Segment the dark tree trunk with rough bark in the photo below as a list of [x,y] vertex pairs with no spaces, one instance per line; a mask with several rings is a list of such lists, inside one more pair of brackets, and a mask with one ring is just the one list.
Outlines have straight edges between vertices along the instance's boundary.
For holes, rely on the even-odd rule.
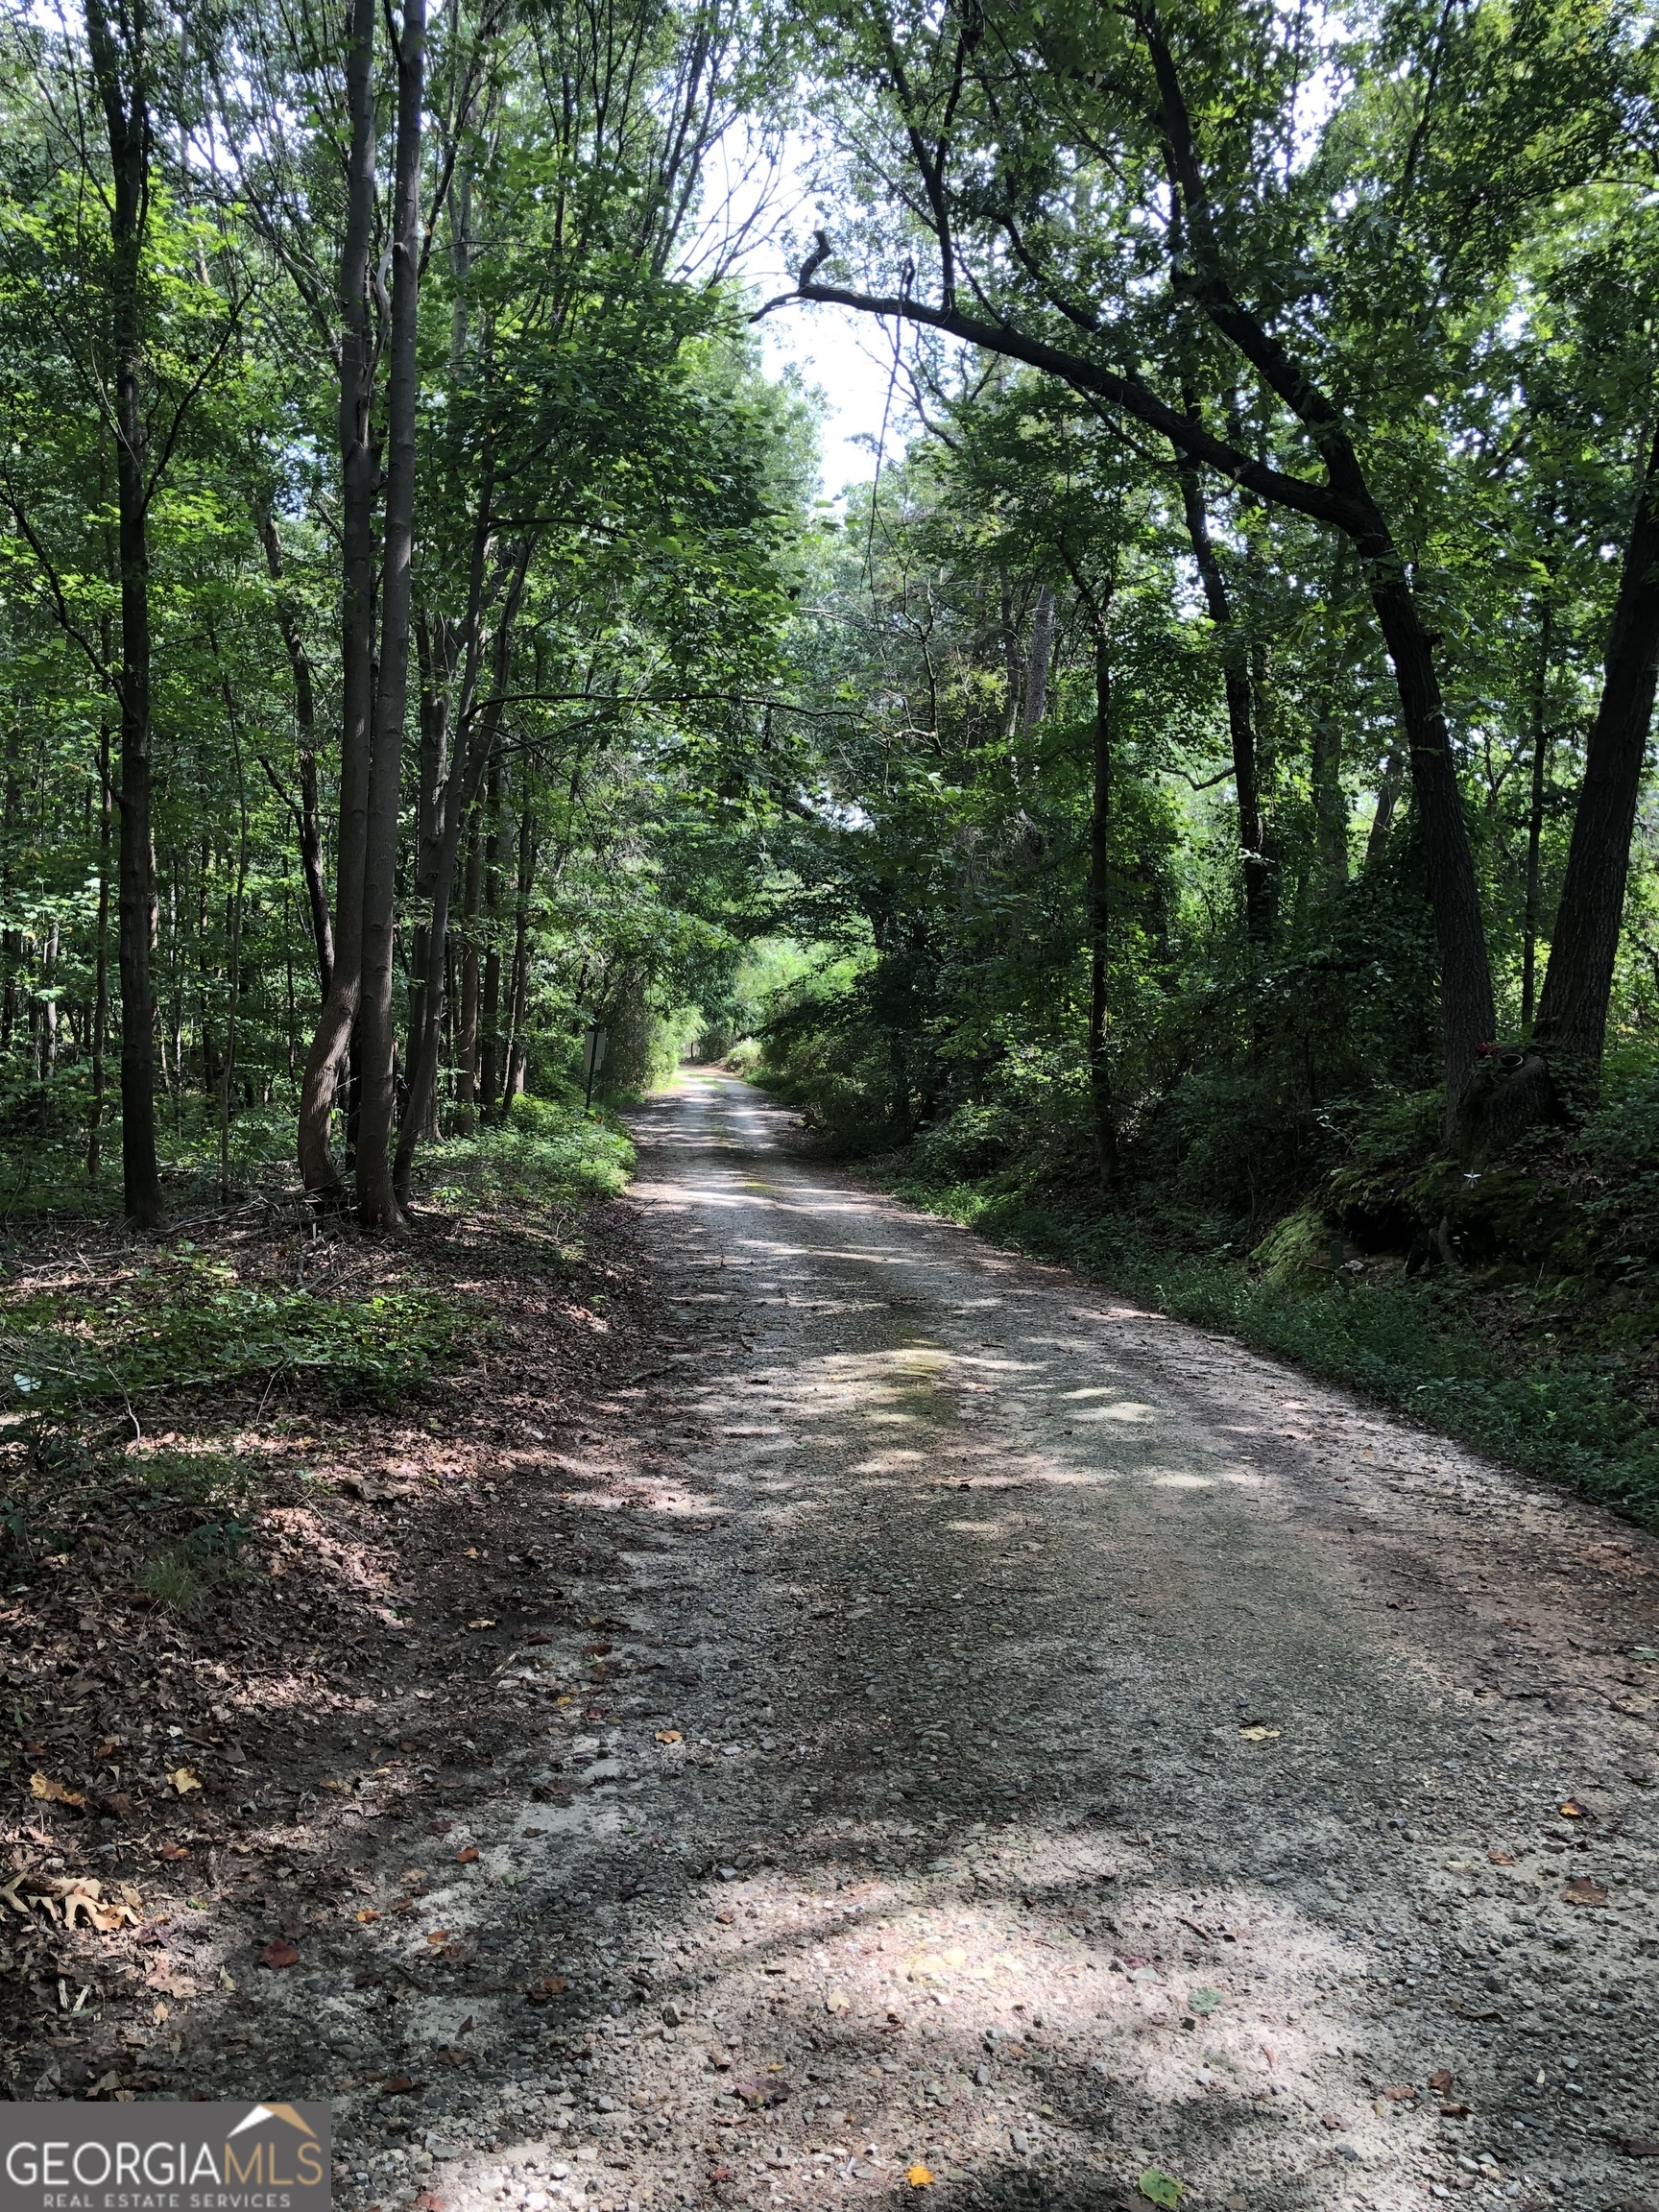
[[343,602],[342,611],[342,725],[331,979],[307,1058],[298,1125],[298,1160],[306,1191],[338,1200],[345,1191],[329,1144],[329,1124],[338,1080],[350,1048],[361,989],[362,926],[374,679],[375,608],[375,458],[372,419],[374,366],[370,274],[375,193],[375,126],[373,71],[374,0],[351,0],[346,72],[350,136],[347,180],[347,212],[340,284],[342,337],[338,423],[341,456]]
[[155,1016],[151,971],[154,862],[152,832],[151,624],[143,368],[142,264],[151,193],[149,14],[144,0],[136,0],[112,22],[100,0],[86,0],[85,22],[93,70],[106,120],[111,163],[109,324],[117,467],[117,551],[120,584],[118,958],[122,998],[121,1074],[124,1208],[133,1226],[153,1229],[163,1221],[155,1122]]
[[1647,750],[1659,665],[1659,437],[1656,432],[1633,518],[1606,647],[1602,694],[1589,742],[1533,1041],[1551,1060],[1572,1063],[1582,1088],[1599,1081],[1640,786]]

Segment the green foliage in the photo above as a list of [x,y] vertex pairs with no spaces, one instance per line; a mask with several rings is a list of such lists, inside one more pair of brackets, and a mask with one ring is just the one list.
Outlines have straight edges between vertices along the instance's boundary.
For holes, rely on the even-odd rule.
[[452,1208],[524,1207],[565,1209],[593,1197],[613,1195],[624,1187],[632,1171],[635,1150],[615,1121],[598,1112],[584,1114],[580,1098],[548,1099],[523,1094],[515,1099],[505,1122],[488,1126],[469,1138],[448,1138],[426,1152],[424,1170],[434,1201]]
[[224,1263],[180,1251],[158,1257],[129,1279],[114,1296],[54,1292],[0,1302],[0,1355],[8,1369],[0,1402],[45,1416],[107,1402],[136,1401],[147,1393],[216,1386],[252,1377],[306,1379],[333,1395],[392,1404],[459,1358],[467,1328],[459,1310],[429,1292],[381,1292],[361,1300],[337,1299],[281,1286],[240,1283]]

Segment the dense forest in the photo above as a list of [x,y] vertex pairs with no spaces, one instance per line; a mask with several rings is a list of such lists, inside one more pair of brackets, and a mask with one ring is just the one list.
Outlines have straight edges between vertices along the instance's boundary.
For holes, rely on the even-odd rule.
[[[121,1213],[138,1230],[282,1181],[395,1229],[444,1146],[592,1094],[584,1040],[604,1034],[599,1103],[637,1093],[688,1048],[755,1072],[844,1149],[885,1156],[941,1204],[1017,1198],[1306,1290],[1423,1279],[1538,1296],[1587,1285],[1615,1365],[1647,1340],[1659,1166],[1659,887],[1648,753],[1659,642],[1653,48],[1648,17],[1616,1],[1267,9],[770,8],[760,0],[488,0],[197,12],[93,0],[74,18],[15,11],[6,28],[0,324],[5,350],[1,1105],[10,1208]],[[819,496],[811,382],[766,373],[763,324],[831,308],[892,349],[874,481]],[[797,274],[770,299],[752,275],[766,242]]]

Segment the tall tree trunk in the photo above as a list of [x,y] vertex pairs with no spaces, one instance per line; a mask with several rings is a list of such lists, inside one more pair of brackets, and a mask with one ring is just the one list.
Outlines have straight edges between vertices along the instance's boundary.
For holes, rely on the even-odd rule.
[[342,334],[338,417],[342,495],[342,722],[332,972],[306,1064],[298,1120],[298,1160],[306,1191],[338,1200],[344,1190],[329,1145],[329,1125],[337,1081],[350,1046],[361,992],[364,889],[374,681],[375,604],[375,459],[372,420],[375,351],[370,296],[370,268],[375,198],[375,118],[373,67],[374,0],[351,0],[346,77],[351,134],[347,176],[347,209],[340,281]]
[[413,567],[418,384],[417,314],[421,244],[420,193],[425,48],[425,0],[405,0],[397,50],[397,100],[388,392],[388,450],[379,668],[369,805],[359,1020],[362,1056],[360,1120],[356,1168],[358,1214],[367,1227],[395,1227],[402,1218],[394,1185],[393,1140],[396,1107],[396,1039],[393,1020],[396,878],[403,732],[408,689]]
[[141,385],[143,359],[142,263],[149,210],[151,145],[149,20],[146,0],[133,0],[112,23],[102,0],[84,0],[88,48],[107,126],[111,164],[109,298],[117,469],[117,539],[121,616],[118,954],[122,1003],[121,1076],[124,1208],[130,1223],[146,1230],[163,1222],[155,1119],[155,1020],[151,970],[154,862],[151,828],[151,656],[145,423]]
[[509,1007],[509,1026],[505,1059],[502,1109],[504,1117],[510,1110],[513,1099],[522,1090],[527,1057],[526,1024],[529,976],[528,920],[536,859],[533,816],[526,802],[520,819],[517,860],[515,942]]
[[318,967],[321,1001],[326,1004],[332,980],[333,940],[324,873],[318,790],[317,741],[313,675],[292,595],[286,590],[281,540],[268,506],[255,510],[255,518],[270,575],[276,588],[276,616],[291,668],[300,780],[300,799],[297,806],[283,795],[295,819]]
[[[1253,947],[1267,943],[1273,924],[1273,893],[1263,844],[1255,739],[1251,680],[1245,652],[1233,617],[1231,595],[1211,536],[1198,468],[1177,450],[1177,465],[1189,541],[1199,574],[1208,612],[1219,644],[1233,763],[1246,934]],[[1190,416],[1197,411],[1190,395],[1186,403]]]
[[110,778],[110,733],[108,719],[101,719],[99,753],[100,804],[98,894],[95,929],[95,983],[91,1048],[92,1095],[87,1139],[86,1171],[89,1183],[97,1183],[102,1165],[102,1130],[106,1099],[106,1056],[108,1006],[108,925],[111,831]]
[[1536,951],[1540,914],[1542,831],[1547,783],[1549,734],[1547,727],[1548,682],[1552,649],[1553,578],[1547,585],[1540,608],[1539,651],[1532,697],[1530,782],[1523,920],[1523,964],[1521,1023],[1524,1033],[1530,1030],[1534,1016]]
[[1349,547],[1339,540],[1328,602],[1328,620],[1331,626],[1328,671],[1311,729],[1310,780],[1316,848],[1322,890],[1328,895],[1338,890],[1349,881],[1348,804],[1342,781],[1343,751],[1339,690],[1348,660],[1337,626],[1349,585]]
[[492,1117],[500,1089],[500,906],[501,902],[500,827],[502,774],[498,753],[491,752],[486,801],[485,852],[485,950],[482,1001],[479,1091],[481,1108],[486,1119]]
[[470,1134],[474,1125],[478,1048],[480,978],[477,929],[482,885],[482,840],[475,817],[469,834],[463,902],[464,933],[461,963],[459,1021],[456,1044],[458,1127],[463,1134]]
[[1602,694],[1591,733],[1533,1040],[1552,1058],[1575,1063],[1585,1088],[1599,1081],[1637,806],[1659,673],[1659,438],[1657,431],[1649,450],[1628,539],[1606,647]]
[[1103,608],[1095,613],[1094,645],[1095,707],[1093,739],[1093,794],[1090,839],[1091,994],[1088,1047],[1093,1118],[1097,1161],[1103,1181],[1111,1184],[1118,1174],[1118,1157],[1109,1059],[1110,902],[1108,853],[1112,785],[1110,655]]

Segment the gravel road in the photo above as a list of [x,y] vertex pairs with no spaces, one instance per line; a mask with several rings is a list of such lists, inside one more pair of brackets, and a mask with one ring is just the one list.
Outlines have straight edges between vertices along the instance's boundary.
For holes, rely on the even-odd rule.
[[562,1631],[530,1638],[475,1700],[498,1749],[445,1838],[476,1854],[421,1895],[438,1951],[493,1959],[491,1975],[406,1975],[395,1998],[328,1997],[279,1975],[265,2005],[319,2037],[289,2087],[331,2085],[321,2041],[366,2002],[392,2008],[410,2094],[337,2087],[343,2200],[476,2208],[885,2205],[1098,2207],[1152,2202],[1256,2208],[1416,2206],[1433,2200],[1636,2208],[1659,2198],[1654,1831],[1659,1544],[1221,1339],[1126,1306],[1074,1276],[1000,1254],[803,1157],[784,1114],[729,1077],[696,1070],[637,1114],[639,1230],[668,1309],[656,1360],[563,1443],[553,1475],[611,1540],[579,1588],[599,1660],[627,1677],[609,1707],[572,1699]]

